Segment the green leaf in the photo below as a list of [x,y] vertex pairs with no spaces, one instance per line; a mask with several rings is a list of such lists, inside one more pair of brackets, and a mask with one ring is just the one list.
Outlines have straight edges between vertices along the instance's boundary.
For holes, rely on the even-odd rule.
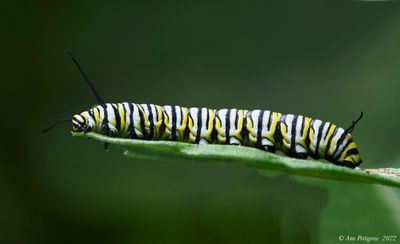
[[100,142],[121,146],[126,150],[125,155],[129,157],[152,159],[177,158],[181,158],[205,160],[216,160],[241,164],[258,169],[264,169],[284,171],[290,174],[311,177],[337,180],[379,184],[391,186],[400,187],[400,177],[390,177],[368,173],[362,170],[356,170],[341,166],[337,166],[329,163],[310,160],[301,160],[266,152],[253,148],[239,146],[221,145],[201,145],[170,141],[155,141],[114,138],[109,137],[99,134],[90,132],[88,133],[72,133],[73,136],[87,137]]

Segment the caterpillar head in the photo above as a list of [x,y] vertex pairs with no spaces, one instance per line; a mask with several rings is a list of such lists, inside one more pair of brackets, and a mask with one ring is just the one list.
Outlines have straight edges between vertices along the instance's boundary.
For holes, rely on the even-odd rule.
[[90,117],[88,112],[86,111],[79,114],[77,114],[73,116],[72,121],[72,132],[85,132],[90,131],[93,127],[94,120]]

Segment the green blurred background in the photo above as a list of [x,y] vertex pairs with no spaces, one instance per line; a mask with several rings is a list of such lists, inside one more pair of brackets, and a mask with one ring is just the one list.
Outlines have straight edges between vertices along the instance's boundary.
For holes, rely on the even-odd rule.
[[63,50],[70,49],[80,61],[104,98],[110,102],[134,102],[222,108],[231,107],[268,110],[305,115],[333,122],[345,128],[362,110],[365,115],[353,134],[358,144],[366,168],[400,167],[399,137],[400,45],[400,6],[396,2],[346,1],[325,2],[319,1],[274,3],[257,1],[206,1],[198,2],[176,1],[135,2],[87,1],[20,1],[2,3],[1,17],[2,37],[2,78],[1,100],[3,104],[0,176],[0,243],[219,243],[320,243],[337,243],[340,236],[365,236],[400,235],[400,191],[387,187],[289,176],[283,173],[263,172],[219,162],[201,162],[185,160],[148,161],[123,157],[121,148],[113,147],[106,153],[100,143],[70,136],[70,126],[65,124],[44,135],[39,132],[53,121],[85,110],[97,102]]

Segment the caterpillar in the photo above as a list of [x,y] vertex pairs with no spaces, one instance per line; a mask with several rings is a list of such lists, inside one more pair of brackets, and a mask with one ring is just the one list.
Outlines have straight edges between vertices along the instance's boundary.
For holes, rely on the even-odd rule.
[[128,103],[105,103],[73,55],[67,51],[72,60],[75,64],[97,99],[98,105],[64,120],[58,121],[42,132],[47,131],[59,123],[72,120],[72,132],[94,132],[113,137],[147,140],[160,140],[177,141],[196,144],[214,144],[237,145],[252,147],[268,152],[274,153],[278,150],[290,157],[305,159],[309,156],[315,159],[324,159],[334,164],[354,168],[359,166],[362,162],[357,145],[352,138],[351,133],[357,123],[361,120],[363,112],[346,130],[332,123],[300,115],[286,114],[264,110],[226,109],[214,109],[193,107],[189,108],[180,106]]

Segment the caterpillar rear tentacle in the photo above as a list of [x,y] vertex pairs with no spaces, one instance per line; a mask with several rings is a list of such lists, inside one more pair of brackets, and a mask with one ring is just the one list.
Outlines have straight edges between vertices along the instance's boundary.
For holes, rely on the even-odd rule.
[[356,144],[348,131],[329,122],[325,122],[300,115],[283,114],[266,110],[221,109],[193,108],[187,108],[179,106],[162,106],[151,104],[139,104],[123,102],[125,103],[108,103],[96,106],[72,117],[72,132],[94,132],[114,137],[150,140],[168,140],[199,144],[215,144],[238,145],[253,147],[270,152],[281,151],[288,156],[303,159],[310,156],[316,159],[323,158],[335,164],[355,168],[362,163]]

